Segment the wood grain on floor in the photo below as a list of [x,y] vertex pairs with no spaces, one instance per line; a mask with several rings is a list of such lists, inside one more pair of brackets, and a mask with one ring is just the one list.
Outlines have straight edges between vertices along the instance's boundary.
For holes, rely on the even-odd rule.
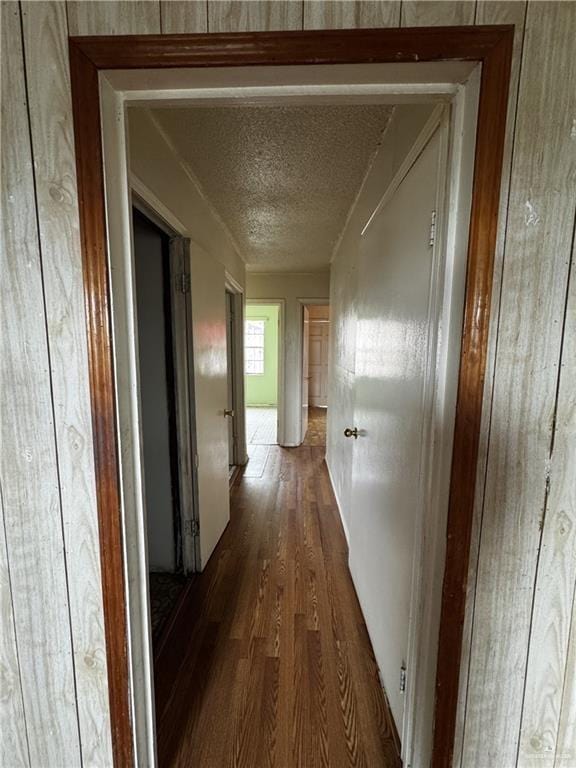
[[327,412],[326,408],[310,406],[308,413],[308,427],[303,444],[310,446],[326,446],[326,432]]
[[159,662],[156,669],[157,691],[158,744],[160,765],[196,768],[261,768],[299,768],[363,766],[367,768],[395,768],[400,765],[395,733],[379,681],[376,665],[347,565],[347,549],[320,447],[283,448],[272,446],[261,478],[243,478],[233,487],[231,521],[205,571],[197,577],[190,592],[169,663]]

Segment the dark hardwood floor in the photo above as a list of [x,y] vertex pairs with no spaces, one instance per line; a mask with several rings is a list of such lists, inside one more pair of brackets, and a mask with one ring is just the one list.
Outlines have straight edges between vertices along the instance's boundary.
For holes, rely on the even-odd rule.
[[378,678],[376,665],[347,565],[347,548],[323,458],[323,447],[284,449],[273,446],[261,478],[241,478],[233,488],[231,522],[204,572],[195,579],[175,627],[173,640],[156,660],[156,688],[159,765],[204,768],[260,767],[299,768],[362,766],[366,768],[395,768],[400,765],[396,736]]

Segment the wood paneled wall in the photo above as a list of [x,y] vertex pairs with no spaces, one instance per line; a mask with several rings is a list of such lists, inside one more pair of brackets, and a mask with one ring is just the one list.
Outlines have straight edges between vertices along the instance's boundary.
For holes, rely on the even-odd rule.
[[576,203],[576,2],[476,2],[404,0],[325,2],[319,0],[229,1],[134,0],[123,2],[10,2],[2,4],[2,329],[2,539],[0,543],[2,694],[0,729],[0,766],[110,765],[111,754],[83,302],[66,39],[68,35],[502,23],[518,24],[495,286],[473,553],[464,649],[457,759],[464,768],[531,766],[565,768],[576,765],[576,493],[574,480],[576,409],[576,294],[572,278]]

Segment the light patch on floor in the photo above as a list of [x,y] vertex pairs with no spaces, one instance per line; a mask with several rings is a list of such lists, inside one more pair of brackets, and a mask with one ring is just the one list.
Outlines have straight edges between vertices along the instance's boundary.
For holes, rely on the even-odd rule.
[[246,410],[246,435],[248,445],[272,445],[277,444],[277,409],[273,407],[248,407]]
[[248,478],[261,478],[264,474],[270,451],[271,446],[277,444],[277,409],[272,407],[267,408],[261,407],[247,407],[246,412],[246,430],[248,462],[243,474]]

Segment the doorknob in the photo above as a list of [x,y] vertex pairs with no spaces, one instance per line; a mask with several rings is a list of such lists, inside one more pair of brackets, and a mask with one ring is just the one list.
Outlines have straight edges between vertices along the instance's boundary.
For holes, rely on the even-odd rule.
[[224,412],[224,417],[234,417],[234,410],[232,409],[225,409]]
[[349,438],[354,436],[354,440],[358,438],[358,429],[356,428],[346,428],[344,431],[344,435]]

